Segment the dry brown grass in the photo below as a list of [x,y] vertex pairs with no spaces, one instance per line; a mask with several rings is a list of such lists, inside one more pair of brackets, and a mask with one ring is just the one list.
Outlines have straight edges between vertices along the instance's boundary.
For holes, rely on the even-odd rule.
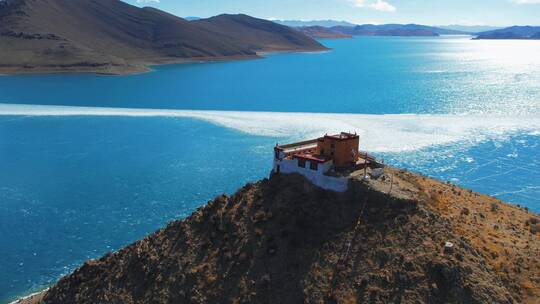
[[[299,176],[283,176],[246,186],[231,197],[221,196],[196,212],[185,221],[173,223],[155,234],[115,254],[87,264],[53,288],[45,298],[52,304],[83,296],[83,303],[95,303],[104,298],[139,303],[302,303],[460,303],[481,302],[504,303],[510,302],[533,303],[539,299],[539,235],[530,232],[532,214],[525,210],[467,190],[408,172],[387,168],[386,174],[394,177],[379,181],[360,182],[343,195],[317,189]],[[395,182],[393,192],[388,196],[390,179]],[[447,241],[454,243],[453,250],[444,250]]]

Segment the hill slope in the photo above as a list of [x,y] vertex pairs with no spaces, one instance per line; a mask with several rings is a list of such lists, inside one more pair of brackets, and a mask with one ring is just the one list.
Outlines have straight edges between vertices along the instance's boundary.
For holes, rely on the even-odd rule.
[[433,33],[437,35],[446,35],[463,34],[463,32],[454,30],[443,29],[435,27],[415,24],[385,24],[381,25],[363,24],[365,25],[360,25],[354,28],[354,30],[360,33],[367,32],[367,33],[380,31],[380,32],[403,31],[403,32],[410,31],[411,33],[418,32],[423,32],[427,33],[429,32]]
[[453,30],[471,34],[476,33],[501,29],[502,27],[491,26],[485,25],[462,25],[456,24],[454,25],[447,25],[437,26],[437,27],[442,29]]
[[321,29],[321,26],[310,26],[300,27],[297,29],[308,35],[317,38],[326,38],[332,36],[332,38],[346,38],[352,36],[430,36],[449,35],[468,34],[465,32],[448,29],[444,29],[436,27],[413,24],[384,24],[380,25],[366,24],[362,25],[352,26],[334,26]]
[[350,22],[344,21],[334,20],[328,19],[330,20],[308,20],[310,21],[302,20],[273,20],[274,22],[291,27],[304,27],[319,26],[323,27],[342,26],[356,26],[356,24]]
[[117,0],[5,0],[0,3],[0,72],[86,71],[119,73],[145,70],[145,64],[173,62],[187,59],[208,60],[255,57],[257,51],[290,50],[321,50],[325,48],[314,40],[292,29],[263,20],[243,15],[224,15],[214,18],[190,22],[154,8],[138,8]]
[[[279,176],[246,186],[230,197],[220,196],[184,220],[171,223],[165,228],[115,253],[87,262],[72,274],[62,279],[48,291],[35,299],[43,298],[42,303],[452,303],[533,303],[538,299],[540,288],[540,241],[538,216],[488,197],[407,172],[386,167],[385,178],[366,183],[357,181],[344,195],[318,189],[298,175]],[[445,249],[445,242],[453,242],[453,247]]]
[[482,32],[474,39],[540,39],[540,26],[514,26],[510,27],[491,31]]
[[297,29],[306,35],[317,39],[333,39],[352,38],[352,35],[342,33],[338,31],[333,30],[333,29],[321,26],[307,26],[305,27],[297,27]]
[[301,33],[286,26],[282,25],[266,20],[254,18],[243,14],[235,15],[228,15],[224,14],[206,19],[195,20],[190,23],[205,31],[216,35],[229,44],[245,49],[255,51],[276,51],[299,50],[323,50],[325,48],[311,38]]

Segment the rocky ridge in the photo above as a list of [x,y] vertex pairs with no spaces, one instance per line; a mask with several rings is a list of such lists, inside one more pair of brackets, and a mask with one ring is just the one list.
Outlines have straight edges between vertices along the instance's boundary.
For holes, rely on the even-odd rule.
[[184,220],[174,222],[153,234],[119,251],[86,263],[35,299],[34,303],[380,303],[537,303],[540,296],[540,226],[538,216],[523,208],[507,204],[490,197],[405,171],[387,167],[384,176],[376,180],[354,179],[346,193],[340,194],[317,188],[298,175],[277,175],[270,179],[247,185],[231,196],[223,195],[209,202]]

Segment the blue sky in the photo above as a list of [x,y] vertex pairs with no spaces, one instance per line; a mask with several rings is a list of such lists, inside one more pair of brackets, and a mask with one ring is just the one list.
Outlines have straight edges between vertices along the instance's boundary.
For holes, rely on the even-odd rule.
[[357,23],[418,23],[434,25],[460,24],[465,25],[495,25],[499,26],[514,25],[540,25],[540,0],[124,0],[130,3],[140,6],[153,6],[170,12],[179,16],[191,16],[208,17],[222,13],[243,13],[262,18],[293,19],[309,20],[316,19],[328,19],[345,20]]

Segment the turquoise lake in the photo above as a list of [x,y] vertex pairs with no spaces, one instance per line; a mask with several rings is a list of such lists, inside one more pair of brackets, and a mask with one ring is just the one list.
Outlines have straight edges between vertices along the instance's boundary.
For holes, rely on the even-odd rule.
[[19,296],[45,288],[86,260],[120,248],[162,227],[169,221],[182,218],[220,193],[232,193],[243,184],[256,181],[269,175],[274,143],[316,136],[322,132],[357,131],[361,136],[361,148],[369,150],[389,163],[451,182],[540,212],[540,41],[474,41],[466,36],[432,38],[372,37],[321,41],[333,50],[328,52],[275,54],[259,60],[160,66],[150,73],[129,76],[57,75],[0,76],[0,257],[0,303],[5,303]]

